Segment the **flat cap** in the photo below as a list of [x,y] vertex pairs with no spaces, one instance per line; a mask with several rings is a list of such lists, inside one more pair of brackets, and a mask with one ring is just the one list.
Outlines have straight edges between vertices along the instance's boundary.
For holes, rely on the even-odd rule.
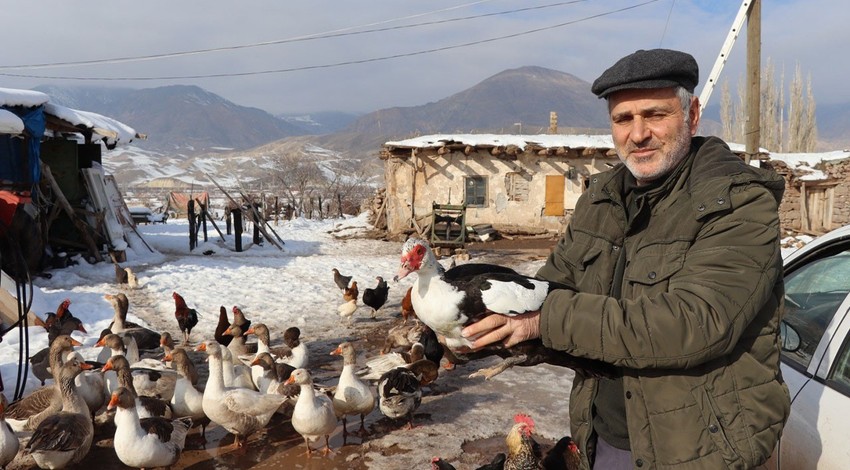
[[622,58],[600,75],[592,84],[591,91],[601,99],[612,93],[624,89],[651,89],[681,86],[693,93],[698,81],[699,75],[698,64],[692,55],[679,51],[667,49],[653,49],[651,50],[639,50]]

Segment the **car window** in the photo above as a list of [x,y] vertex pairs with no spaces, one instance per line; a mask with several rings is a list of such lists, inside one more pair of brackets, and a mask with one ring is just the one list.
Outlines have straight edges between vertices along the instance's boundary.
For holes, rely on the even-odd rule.
[[845,340],[840,353],[836,360],[835,365],[829,375],[829,380],[841,385],[841,389],[850,391],[850,338],[845,338]]
[[850,248],[815,259],[785,276],[785,315],[783,319],[796,331],[800,338],[799,347],[792,351],[783,351],[783,355],[805,368],[807,368],[822,336],[838,307],[850,291]]

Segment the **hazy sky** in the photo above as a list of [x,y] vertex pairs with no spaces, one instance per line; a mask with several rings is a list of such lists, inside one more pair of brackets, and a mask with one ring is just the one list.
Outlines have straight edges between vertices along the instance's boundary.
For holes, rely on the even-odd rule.
[[[28,89],[42,84],[111,86],[145,88],[177,84],[194,84],[243,106],[257,107],[273,113],[297,113],[332,110],[361,113],[394,106],[413,106],[435,101],[472,86],[505,69],[534,65],[568,72],[590,83],[618,58],[635,50],[662,47],[686,50],[695,56],[701,68],[700,92],[741,5],[741,0],[495,0],[461,1],[366,0],[250,1],[193,0],[163,1],[88,0],[84,2],[16,0],[4,3],[4,24],[0,31],[4,51],[0,56],[0,87]],[[805,76],[811,75],[817,104],[850,102],[850,88],[844,85],[849,74],[850,8],[846,0],[764,0],[762,7],[762,61],[771,58],[780,72],[784,67],[787,85],[798,63]],[[734,88],[743,77],[746,43],[745,26],[721,76]],[[719,86],[708,105],[718,103]]]

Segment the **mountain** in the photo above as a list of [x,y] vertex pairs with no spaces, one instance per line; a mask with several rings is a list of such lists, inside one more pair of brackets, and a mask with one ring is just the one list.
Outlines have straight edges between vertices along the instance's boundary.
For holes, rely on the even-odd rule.
[[140,90],[81,87],[70,87],[42,86],[35,89],[48,94],[54,103],[72,108],[96,112],[112,117],[131,126],[139,132],[148,135],[148,140],[135,142],[140,148],[189,154],[195,154],[216,149],[248,149],[290,136],[307,134],[304,129],[257,108],[239,106],[219,96],[196,86],[175,85]]
[[341,132],[350,133],[375,134],[400,138],[415,133],[419,134],[468,132],[518,132],[517,122],[521,124],[523,134],[545,133],[549,126],[549,111],[557,111],[559,128],[608,128],[607,117],[604,104],[590,93],[590,84],[570,74],[535,66],[504,70],[470,88],[435,102],[419,106],[382,109],[361,117]]

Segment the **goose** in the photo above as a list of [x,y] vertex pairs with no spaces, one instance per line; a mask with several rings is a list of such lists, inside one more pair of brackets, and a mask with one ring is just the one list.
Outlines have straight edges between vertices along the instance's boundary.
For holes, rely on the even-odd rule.
[[214,422],[218,424],[231,433],[235,435],[235,446],[243,447],[247,437],[267,425],[272,416],[284,401],[285,397],[269,394],[262,394],[257,391],[239,388],[225,388],[222,366],[222,349],[216,341],[208,340],[201,343],[196,349],[207,352],[210,370],[205,389],[202,403],[205,414]]
[[252,369],[259,368],[264,372],[258,381],[260,386],[259,390],[261,393],[276,394],[285,397],[284,403],[278,408],[277,413],[282,414],[288,414],[294,405],[300,392],[300,386],[285,383],[295,369],[291,366],[285,363],[275,361],[271,354],[267,352],[260,352],[256,356],[253,362],[251,363]]
[[5,420],[5,410],[8,404],[5,394],[0,393],[0,468],[5,468],[16,456],[20,446],[19,440],[9,425]]
[[6,411],[6,420],[15,432],[33,431],[39,423],[49,416],[61,410],[61,401],[56,378],[63,362],[66,354],[72,350],[74,346],[83,346],[80,342],[67,335],[60,335],[52,343],[48,357],[54,377],[54,383],[37,389],[30,394],[10,404]]
[[171,362],[173,368],[182,376],[176,381],[174,393],[170,402],[175,417],[190,417],[194,425],[200,425],[202,438],[205,439],[205,430],[210,421],[203,411],[203,392],[198,390],[191,381],[190,377],[197,374],[195,366],[187,352],[181,348],[176,348],[170,352],[167,357]]
[[225,306],[221,305],[220,310],[219,319],[216,327],[214,331],[214,337],[219,344],[227,347],[234,337],[228,335],[224,335],[224,333],[230,325],[230,322],[227,315],[227,310]]
[[[167,363],[170,362],[164,358],[168,356],[175,346],[172,336],[169,332],[162,332],[160,336],[159,344],[163,351],[163,357],[159,359],[152,357],[145,357],[136,362],[131,364],[131,367],[154,369],[161,370],[170,370],[171,366]],[[196,370],[195,372],[193,384],[196,384],[198,379]]]
[[304,439],[307,449],[306,454],[311,455],[313,450],[310,446],[310,442],[323,437],[326,443],[322,454],[326,455],[331,452],[329,444],[329,436],[336,427],[337,419],[331,399],[326,394],[317,394],[313,386],[313,379],[308,370],[301,368],[294,370],[285,384],[296,384],[300,386],[300,392],[292,414],[291,422],[293,427]]
[[151,396],[141,396],[137,393],[135,385],[135,379],[128,361],[124,356],[118,355],[110,358],[104,366],[102,371],[111,371],[115,374],[116,380],[110,395],[122,387],[130,391],[137,398],[137,412],[142,417],[160,417],[171,418],[173,414],[171,407],[167,401]]
[[160,345],[160,333],[154,331],[137,324],[127,321],[127,315],[129,307],[129,301],[127,297],[123,292],[116,294],[107,294],[103,296],[113,306],[114,312],[113,321],[108,328],[114,333],[132,336],[140,349],[147,350],[157,349]]
[[56,378],[62,400],[61,411],[46,418],[36,427],[24,450],[31,454],[37,465],[43,469],[59,469],[79,462],[89,451],[93,438],[94,430],[87,405],[77,391],[73,380],[82,370],[91,369],[91,365],[72,359],[61,366]]
[[301,332],[299,328],[295,327],[289,327],[284,331],[283,338],[285,344],[289,349],[289,355],[285,354],[286,350],[282,348],[279,351],[280,355],[278,357],[281,361],[295,368],[306,368],[309,362],[309,354],[307,346],[301,339]]
[[364,367],[357,371],[357,375],[363,380],[376,381],[380,379],[383,374],[392,369],[398,367],[403,367],[424,358],[424,347],[421,343],[415,342],[408,352],[393,352],[377,355],[366,360]]
[[120,387],[112,395],[108,405],[109,410],[115,409],[115,424],[116,428],[113,441],[113,446],[120,461],[128,466],[138,468],[169,467],[177,462],[185,444],[186,436],[192,424],[191,418],[180,418],[172,420],[164,418],[147,418],[141,419],[137,410],[134,394],[125,388]]
[[[107,402],[106,386],[103,374],[98,370],[84,370],[75,379],[75,384],[80,395],[82,396],[88,407],[93,421],[97,411],[101,409]],[[80,362],[86,362],[82,356],[78,351],[70,351],[66,357],[65,362],[75,359]]]
[[229,348],[221,348],[221,353],[223,361],[222,368],[225,386],[237,388],[255,389],[255,385],[252,378],[251,369],[240,361],[236,363],[233,362],[232,354]]
[[222,334],[231,336],[233,340],[225,347],[230,351],[232,360],[233,362],[235,360],[234,364],[241,363],[240,356],[245,356],[250,352],[246,342],[245,332],[240,325],[232,324]]
[[364,382],[355,374],[354,369],[356,362],[356,354],[353,345],[349,342],[344,342],[339,344],[335,350],[329,354],[334,355],[341,355],[343,359],[343,368],[332,401],[336,416],[342,420],[343,428],[343,445],[345,445],[348,432],[346,426],[346,416],[351,415],[359,415],[361,424],[357,433],[361,436],[365,435],[366,431],[364,423],[365,416],[372,412],[375,407],[375,394],[371,386]]

